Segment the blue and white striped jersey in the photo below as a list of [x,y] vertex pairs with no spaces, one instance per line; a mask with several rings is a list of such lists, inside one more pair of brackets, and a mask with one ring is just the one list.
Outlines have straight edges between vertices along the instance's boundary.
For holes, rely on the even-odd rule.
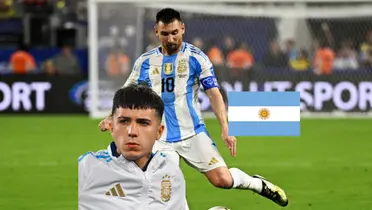
[[165,106],[163,120],[165,127],[164,134],[160,140],[170,142],[176,142],[187,138],[206,130],[204,122],[201,116],[200,105],[198,99],[198,94],[201,84],[205,90],[219,86],[215,77],[212,64],[206,55],[199,49],[188,43],[184,42],[179,53],[169,56],[162,54],[159,47],[149,51],[140,56],[136,61],[130,76],[124,86],[134,83],[139,84],[146,83],[157,93],[162,97]]

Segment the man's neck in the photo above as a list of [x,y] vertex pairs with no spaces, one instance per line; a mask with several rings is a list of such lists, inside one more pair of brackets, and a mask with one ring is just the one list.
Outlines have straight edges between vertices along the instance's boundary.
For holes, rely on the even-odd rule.
[[183,43],[183,41],[180,46],[179,46],[177,50],[171,53],[168,53],[163,45],[161,48],[162,52],[164,55],[170,56],[178,53],[182,49]]
[[138,167],[141,168],[142,171],[146,171],[147,169],[147,167],[152,158],[152,154],[150,152],[148,155],[144,156],[137,160],[135,162]]

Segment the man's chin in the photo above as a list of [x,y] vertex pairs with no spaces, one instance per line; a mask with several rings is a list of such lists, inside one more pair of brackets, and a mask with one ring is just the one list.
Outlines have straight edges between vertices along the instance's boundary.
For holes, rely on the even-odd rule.
[[178,50],[178,46],[170,46],[172,47],[167,47],[166,50],[168,54],[172,54],[176,52]]
[[141,153],[134,151],[128,151],[126,152],[125,152],[123,156],[128,160],[133,161],[135,161],[142,157]]

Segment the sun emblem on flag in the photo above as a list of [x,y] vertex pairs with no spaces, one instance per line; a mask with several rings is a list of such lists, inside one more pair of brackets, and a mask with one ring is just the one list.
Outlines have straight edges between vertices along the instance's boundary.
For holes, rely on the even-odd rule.
[[268,109],[264,108],[262,108],[261,110],[260,108],[258,115],[259,113],[259,117],[263,120],[265,120],[269,118],[270,116],[270,111]]

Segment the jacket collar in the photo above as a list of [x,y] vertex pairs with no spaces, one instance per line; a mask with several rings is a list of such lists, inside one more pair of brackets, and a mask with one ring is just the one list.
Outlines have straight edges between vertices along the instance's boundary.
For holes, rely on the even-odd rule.
[[[143,171],[148,171],[153,172],[155,171],[165,162],[166,156],[162,153],[158,151],[154,153],[153,152],[151,157],[147,163]],[[117,148],[114,142],[111,142],[107,149],[109,154],[112,159],[120,164],[132,164],[138,167],[133,161],[128,160],[121,155],[117,153]]]

